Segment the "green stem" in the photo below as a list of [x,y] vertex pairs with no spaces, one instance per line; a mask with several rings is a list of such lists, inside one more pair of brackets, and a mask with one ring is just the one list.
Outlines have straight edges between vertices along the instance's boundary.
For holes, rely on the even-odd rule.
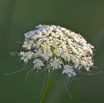
[[41,100],[40,103],[44,103],[44,101],[46,97],[49,87],[51,79],[51,77],[52,73],[50,71],[50,75],[48,77],[47,83],[45,89],[45,91],[44,92]]
[[61,58],[59,56],[59,59],[61,60],[63,67],[64,65],[64,64]]

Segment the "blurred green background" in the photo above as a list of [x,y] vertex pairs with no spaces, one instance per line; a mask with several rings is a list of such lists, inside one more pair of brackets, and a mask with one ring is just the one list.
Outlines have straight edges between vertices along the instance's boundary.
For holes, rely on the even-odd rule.
[[[34,75],[30,74],[25,83],[24,81],[26,76],[26,72],[30,69],[15,74],[9,75],[5,75],[5,73],[9,73],[18,70],[22,69],[22,62],[18,62],[17,59],[18,56],[11,56],[10,53],[14,51],[18,51],[19,53],[22,44],[17,43],[17,41],[21,41],[20,42],[24,40],[24,36],[23,34],[31,30],[34,30],[35,26],[39,24],[43,24],[50,25],[52,24],[61,26],[81,34],[88,42],[95,46],[96,51],[95,53],[94,60],[95,66],[99,67],[97,69],[92,67],[92,72],[96,72],[103,71],[102,73],[95,75],[90,76],[86,75],[78,75],[79,80],[75,81],[69,81],[68,86],[69,91],[71,94],[73,98],[70,98],[65,88],[57,85],[55,89],[56,84],[53,82],[51,82],[50,86],[45,103],[104,103],[104,70],[103,72],[104,66],[104,0],[0,0],[0,55],[0,103],[39,103],[41,98],[39,98],[39,97],[44,79],[45,75],[46,74],[42,74],[36,77]],[[57,72],[53,74],[53,79],[57,82],[60,76]],[[60,84],[64,85],[64,83],[62,79],[61,78],[60,83]]]

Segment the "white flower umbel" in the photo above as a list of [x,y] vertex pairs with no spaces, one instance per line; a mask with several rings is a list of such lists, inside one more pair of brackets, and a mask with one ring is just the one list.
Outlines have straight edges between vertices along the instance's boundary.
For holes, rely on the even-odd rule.
[[40,26],[36,26],[37,30],[31,31],[24,34],[25,36],[25,40],[22,46],[24,48],[28,50],[28,52],[21,51],[20,54],[20,59],[27,63],[31,60],[34,66],[34,69],[44,69],[41,67],[47,67],[48,72],[58,69],[62,70],[62,74],[66,74],[70,77],[71,77],[76,75],[76,71],[80,70],[83,68],[88,71],[89,71],[90,67],[93,66],[92,58],[93,54],[93,50],[91,50],[95,47],[93,46],[86,41],[81,35],[74,32],[72,32],[72,31],[62,27],[53,25],[49,26],[50,25],[38,25]]
[[[66,75],[70,78],[75,76],[77,75],[77,71],[83,73],[85,72],[80,71],[83,69],[87,71],[90,71],[90,67],[93,67],[94,63],[92,58],[94,54],[93,55],[93,50],[94,46],[93,46],[86,41],[81,35],[74,32],[72,32],[72,31],[62,27],[53,25],[40,25],[35,27],[38,29],[31,31],[30,31],[24,34],[25,35],[25,39],[23,45],[22,44],[23,51],[19,52],[21,53],[16,52],[19,56],[21,61],[22,60],[25,64],[25,66],[21,70],[6,74],[6,75],[11,74],[13,74],[24,70],[30,67],[32,68],[29,70],[26,78],[27,78],[30,72],[35,69],[37,72],[41,70],[41,72],[43,71],[47,71],[50,75],[46,75],[44,81],[41,93],[42,94],[46,78],[48,76],[47,83],[46,87],[41,100],[40,103],[43,103],[45,99],[50,83],[51,79],[52,72],[57,70],[61,71],[62,76]],[[63,78],[67,92],[71,96],[69,92],[66,84],[64,78]],[[25,67],[27,64],[31,64],[26,67]],[[94,73],[92,74],[97,74],[95,73]]]

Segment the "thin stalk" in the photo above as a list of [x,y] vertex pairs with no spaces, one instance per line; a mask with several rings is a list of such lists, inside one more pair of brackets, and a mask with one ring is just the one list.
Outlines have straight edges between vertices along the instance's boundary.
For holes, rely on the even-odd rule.
[[44,103],[44,101],[46,97],[48,90],[50,85],[52,72],[51,71],[49,77],[48,75],[47,85],[46,83],[45,91],[44,92],[41,100],[40,103]]

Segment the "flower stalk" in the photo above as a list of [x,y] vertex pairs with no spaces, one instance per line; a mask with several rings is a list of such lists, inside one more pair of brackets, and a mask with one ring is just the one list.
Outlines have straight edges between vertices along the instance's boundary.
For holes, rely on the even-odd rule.
[[50,75],[48,77],[47,83],[42,97],[40,103],[44,103],[48,90],[50,85],[52,72],[50,72]]

